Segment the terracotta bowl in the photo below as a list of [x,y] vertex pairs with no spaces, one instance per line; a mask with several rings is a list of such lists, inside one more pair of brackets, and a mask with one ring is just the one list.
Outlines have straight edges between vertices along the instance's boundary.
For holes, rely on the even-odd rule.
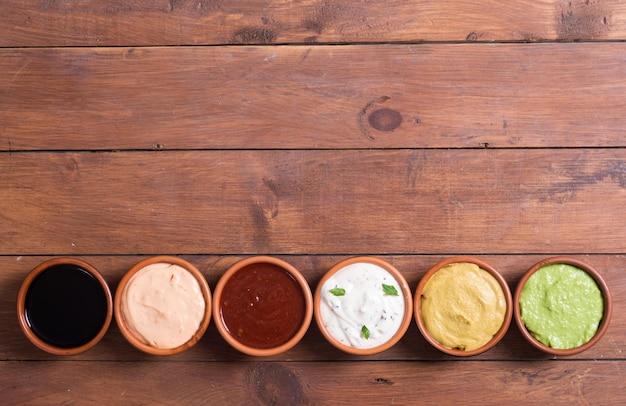
[[[495,346],[505,335],[510,325],[512,317],[513,307],[511,292],[505,280],[496,269],[484,261],[473,257],[463,256],[445,259],[428,270],[417,286],[414,301],[414,315],[419,329],[425,339],[435,348],[444,353],[455,356],[464,357],[473,356],[484,352]],[[502,289],[506,305],[504,319],[500,328],[487,343],[478,348],[470,350],[464,350],[456,348],[450,348],[443,345],[431,336],[425,325],[421,309],[422,300],[424,288],[428,282],[438,271],[447,266],[456,263],[472,263],[484,270],[494,277]]]
[[[526,340],[534,347],[546,353],[558,356],[568,356],[580,353],[587,350],[593,346],[603,337],[607,330],[612,316],[612,300],[609,288],[601,274],[588,264],[580,260],[571,257],[563,256],[559,256],[545,259],[532,266],[522,277],[517,286],[514,296],[514,315],[515,321],[520,331]],[[584,271],[594,279],[603,296],[604,306],[602,319],[595,334],[589,341],[582,345],[571,349],[558,349],[547,346],[536,339],[526,327],[521,317],[520,296],[525,284],[532,275],[540,269],[545,266],[554,264],[567,264],[578,268]]]
[[[412,306],[413,300],[411,290],[402,274],[390,264],[378,258],[362,256],[347,259],[339,262],[326,272],[318,284],[314,298],[315,317],[317,325],[328,342],[341,351],[356,355],[371,355],[385,351],[395,345],[405,334],[412,320]],[[371,291],[354,297],[368,297],[367,302],[357,301],[358,305],[363,307],[363,312],[352,308],[347,304],[354,303],[353,299],[349,297],[350,291],[361,292],[354,289],[364,289],[371,282],[362,280],[360,275],[367,275],[371,278],[375,269],[381,269],[388,283],[384,284],[380,278],[372,282]],[[404,307],[404,311],[395,317],[390,316],[389,308],[382,310],[385,305],[389,307],[390,301],[396,296],[401,296],[397,298]],[[337,318],[333,316],[334,311],[330,310],[334,303],[338,305],[347,305],[340,310],[352,321],[347,324],[341,322],[343,318]],[[380,313],[380,319],[385,318],[383,324],[390,323],[385,326],[378,327],[379,337],[373,337],[375,328],[370,324],[374,322],[366,315],[375,315],[377,319]],[[345,282],[346,290],[339,286],[333,286],[338,276],[342,286]],[[389,286],[394,285],[392,293],[386,292],[382,284]],[[381,311],[374,310],[374,300],[381,305]],[[354,275],[358,278],[352,282],[348,282],[348,274]],[[392,329],[396,332],[382,333],[385,327]],[[376,339],[371,346],[367,343],[371,339]],[[368,268],[363,269],[359,264],[365,264]],[[345,335],[341,330],[349,331]],[[361,323],[365,324],[359,327]]]
[[[212,301],[210,289],[206,280],[202,274],[194,265],[180,258],[171,256],[156,256],[141,261],[132,267],[122,278],[116,291],[114,305],[116,321],[121,332],[128,342],[138,349],[146,353],[154,355],[171,355],[180,353],[193,347],[203,336],[210,322]],[[138,337],[125,311],[128,289],[138,280],[132,278],[140,271],[149,266],[153,266],[157,264],[166,264],[180,267],[189,272],[196,282],[203,299],[205,308],[197,329],[194,333],[190,333],[188,340],[180,344],[174,346],[155,344],[149,340]],[[164,290],[177,295],[171,286],[165,285]],[[163,311],[171,309],[168,305]],[[167,300],[167,295],[161,300]],[[150,272],[145,270],[146,274]]]
[[19,290],[17,300],[17,314],[20,326],[25,335],[34,345],[47,352],[58,355],[74,355],[85,351],[96,345],[103,337],[109,328],[113,312],[112,297],[107,283],[95,268],[83,261],[71,258],[55,258],[42,263],[33,269],[25,278]]
[[247,355],[263,357],[277,355],[294,347],[303,337],[309,328],[313,313],[312,294],[307,281],[297,269],[285,261],[270,256],[255,256],[240,261],[229,268],[221,277],[214,291],[213,302],[213,315],[218,332],[233,348]]

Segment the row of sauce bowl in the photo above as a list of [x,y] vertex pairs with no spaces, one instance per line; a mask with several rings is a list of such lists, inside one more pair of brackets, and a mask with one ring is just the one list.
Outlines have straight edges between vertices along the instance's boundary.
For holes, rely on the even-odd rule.
[[[59,355],[72,355],[85,351],[98,343],[108,329],[113,317],[124,337],[137,349],[153,355],[171,355],[187,350],[197,343],[204,334],[212,318],[220,335],[239,352],[254,356],[269,356],[288,351],[302,339],[314,318],[324,337],[335,347],[350,354],[369,355],[387,350],[401,340],[413,319],[426,341],[442,352],[456,356],[473,356],[492,348],[503,338],[514,318],[524,338],[536,348],[553,355],[572,355],[586,350],[597,343],[607,330],[611,318],[612,302],[609,289],[601,274],[584,262],[568,257],[548,258],[534,265],[522,277],[513,296],[506,282],[496,269],[484,261],[471,257],[449,258],[433,266],[421,279],[413,295],[401,272],[385,261],[372,257],[355,257],[338,262],[322,277],[313,296],[307,281],[297,269],[285,261],[269,256],[250,257],[234,264],[221,277],[212,293],[204,276],[194,265],[178,257],[158,256],[140,261],[124,275],[113,297],[107,284],[95,268],[79,259],[57,258],[41,263],[26,276],[18,293],[17,310],[20,327],[28,339],[42,350]],[[527,303],[527,297],[540,297],[541,306],[547,296],[559,298],[577,296],[557,291],[561,280],[549,288],[558,292],[527,292],[523,287],[537,284],[534,276],[548,267],[572,268],[584,274],[598,290],[600,305],[591,316],[593,327],[584,341],[566,348],[554,348],[550,343],[556,341],[524,320],[537,310]],[[570,328],[564,315],[557,315],[554,323],[565,329]],[[547,311],[556,311],[555,303],[549,302]],[[589,307],[587,302],[574,304]]]

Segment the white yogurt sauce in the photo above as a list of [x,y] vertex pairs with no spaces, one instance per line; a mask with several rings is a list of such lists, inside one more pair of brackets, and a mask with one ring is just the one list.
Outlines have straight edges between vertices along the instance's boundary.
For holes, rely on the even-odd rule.
[[[347,266],[341,269],[325,282],[321,290],[320,311],[321,319],[331,335],[340,342],[345,345],[361,349],[373,348],[385,343],[397,332],[402,323],[405,310],[405,301],[400,286],[391,273],[379,266],[371,263],[359,262]],[[393,286],[397,292],[397,295],[386,294],[383,288],[383,284]],[[330,292],[334,288],[345,289],[344,296],[338,296]],[[369,339],[364,336],[364,326],[369,332]]]
[[197,332],[205,315],[206,304],[199,283],[189,271],[179,265],[167,263],[156,263],[144,267],[132,276],[125,288],[121,305],[122,314],[131,333],[145,344],[158,348],[168,349],[175,348],[185,343]]

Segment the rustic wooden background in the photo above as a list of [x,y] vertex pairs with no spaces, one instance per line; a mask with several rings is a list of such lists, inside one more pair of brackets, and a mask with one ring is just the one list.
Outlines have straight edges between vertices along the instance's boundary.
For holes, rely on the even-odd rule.
[[[212,0],[93,0],[4,0],[0,2],[0,392],[1,404],[248,404],[271,405],[339,404],[502,403],[623,404],[626,374],[625,339],[626,174],[626,3],[617,0],[473,1],[346,0],[342,1]],[[127,344],[114,324],[96,348],[74,357],[50,356],[31,345],[19,330],[14,302],[22,279],[34,266],[51,257],[70,256],[84,259],[100,270],[114,290],[125,271],[144,257],[158,254],[178,255],[197,265],[213,288],[227,266],[250,255],[267,254],[283,258],[303,271],[313,289],[323,273],[339,260],[356,255],[374,255],[400,268],[413,290],[428,267],[445,258],[459,254],[480,256],[501,271],[513,291],[523,271],[545,257],[567,254],[589,262],[606,277],[614,296],[614,318],[606,336],[590,351],[568,358],[547,357],[526,343],[513,323],[504,340],[489,352],[467,359],[452,358],[430,348],[413,323],[398,346],[370,358],[345,355],[326,343],[314,323],[302,342],[286,354],[268,359],[249,358],[229,348],[211,324],[204,338],[189,352],[164,358],[142,354]]]

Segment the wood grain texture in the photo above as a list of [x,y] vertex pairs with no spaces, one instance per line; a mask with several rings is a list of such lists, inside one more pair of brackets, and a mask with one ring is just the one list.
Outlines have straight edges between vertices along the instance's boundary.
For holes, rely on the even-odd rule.
[[[324,405],[332,398],[334,404],[409,405],[422,404],[426,399],[432,404],[480,404],[525,403],[541,403],[548,399],[557,399],[565,404],[619,404],[624,398],[604,389],[621,387],[626,375],[623,363],[612,361],[600,363],[592,361],[570,363],[510,361],[489,363],[472,361],[455,363],[381,362],[334,363],[258,362],[247,363],[158,362],[133,364],[113,362],[78,363],[74,362],[38,362],[36,372],[26,363],[5,362],[0,364],[0,390],[10,404],[20,404],[12,399],[20,399],[27,403],[46,404],[74,403],[89,404],[149,404],[274,405]],[[73,380],[72,376],[83,376],[91,379]],[[18,381],[6,379],[10,375],[23,379]],[[137,377],[150,376],[137,382]]]
[[262,253],[289,254],[577,253],[625,253],[626,230],[614,215],[621,213],[626,199],[625,170],[626,150],[564,149],[560,150],[461,150],[251,151],[209,151],[86,153],[5,153],[0,163],[0,214],[0,254],[34,254],[239,254]]
[[[411,1],[397,0],[293,1],[141,0],[3,0],[0,11],[0,404],[186,404],[239,405],[413,404],[624,404],[626,305],[626,230],[622,222],[626,197],[626,3],[618,0]],[[314,322],[301,342],[287,353],[265,359],[249,357],[229,348],[212,322],[202,340],[188,352],[165,358],[143,354],[127,343],[114,323],[98,346],[73,357],[50,356],[29,343],[18,327],[15,302],[20,283],[32,268],[51,257],[70,256],[85,260],[98,268],[114,292],[125,271],[140,260],[156,254],[180,255],[198,267],[213,288],[228,266],[250,255],[275,255],[297,266],[314,290],[326,269],[352,255],[373,255],[389,261],[403,273],[413,291],[429,267],[451,256],[469,253],[487,261],[502,273],[513,291],[526,269],[550,255],[569,254],[590,263],[604,275],[613,293],[613,318],[607,334],[591,350],[565,359],[546,356],[525,341],[514,323],[497,347],[468,360],[439,353],[424,340],[413,322],[402,340],[388,351],[366,358],[341,353],[326,342]]]
[[487,41],[620,40],[626,38],[626,5],[618,0],[550,0],[540,1],[518,0],[511,1],[483,0],[469,2],[457,0],[417,1],[390,0],[348,1],[308,0],[289,2],[270,0],[248,0],[233,2],[218,0],[161,0],[155,1],[127,0],[78,2],[50,0],[10,0],[0,3],[0,46],[105,46],[240,44],[327,43],[449,41]]
[[348,46],[221,47],[45,49],[0,49],[0,150],[233,149],[277,148],[284,149],[386,148],[581,147],[625,147],[626,105],[626,43],[590,43],[586,44],[493,44]]

